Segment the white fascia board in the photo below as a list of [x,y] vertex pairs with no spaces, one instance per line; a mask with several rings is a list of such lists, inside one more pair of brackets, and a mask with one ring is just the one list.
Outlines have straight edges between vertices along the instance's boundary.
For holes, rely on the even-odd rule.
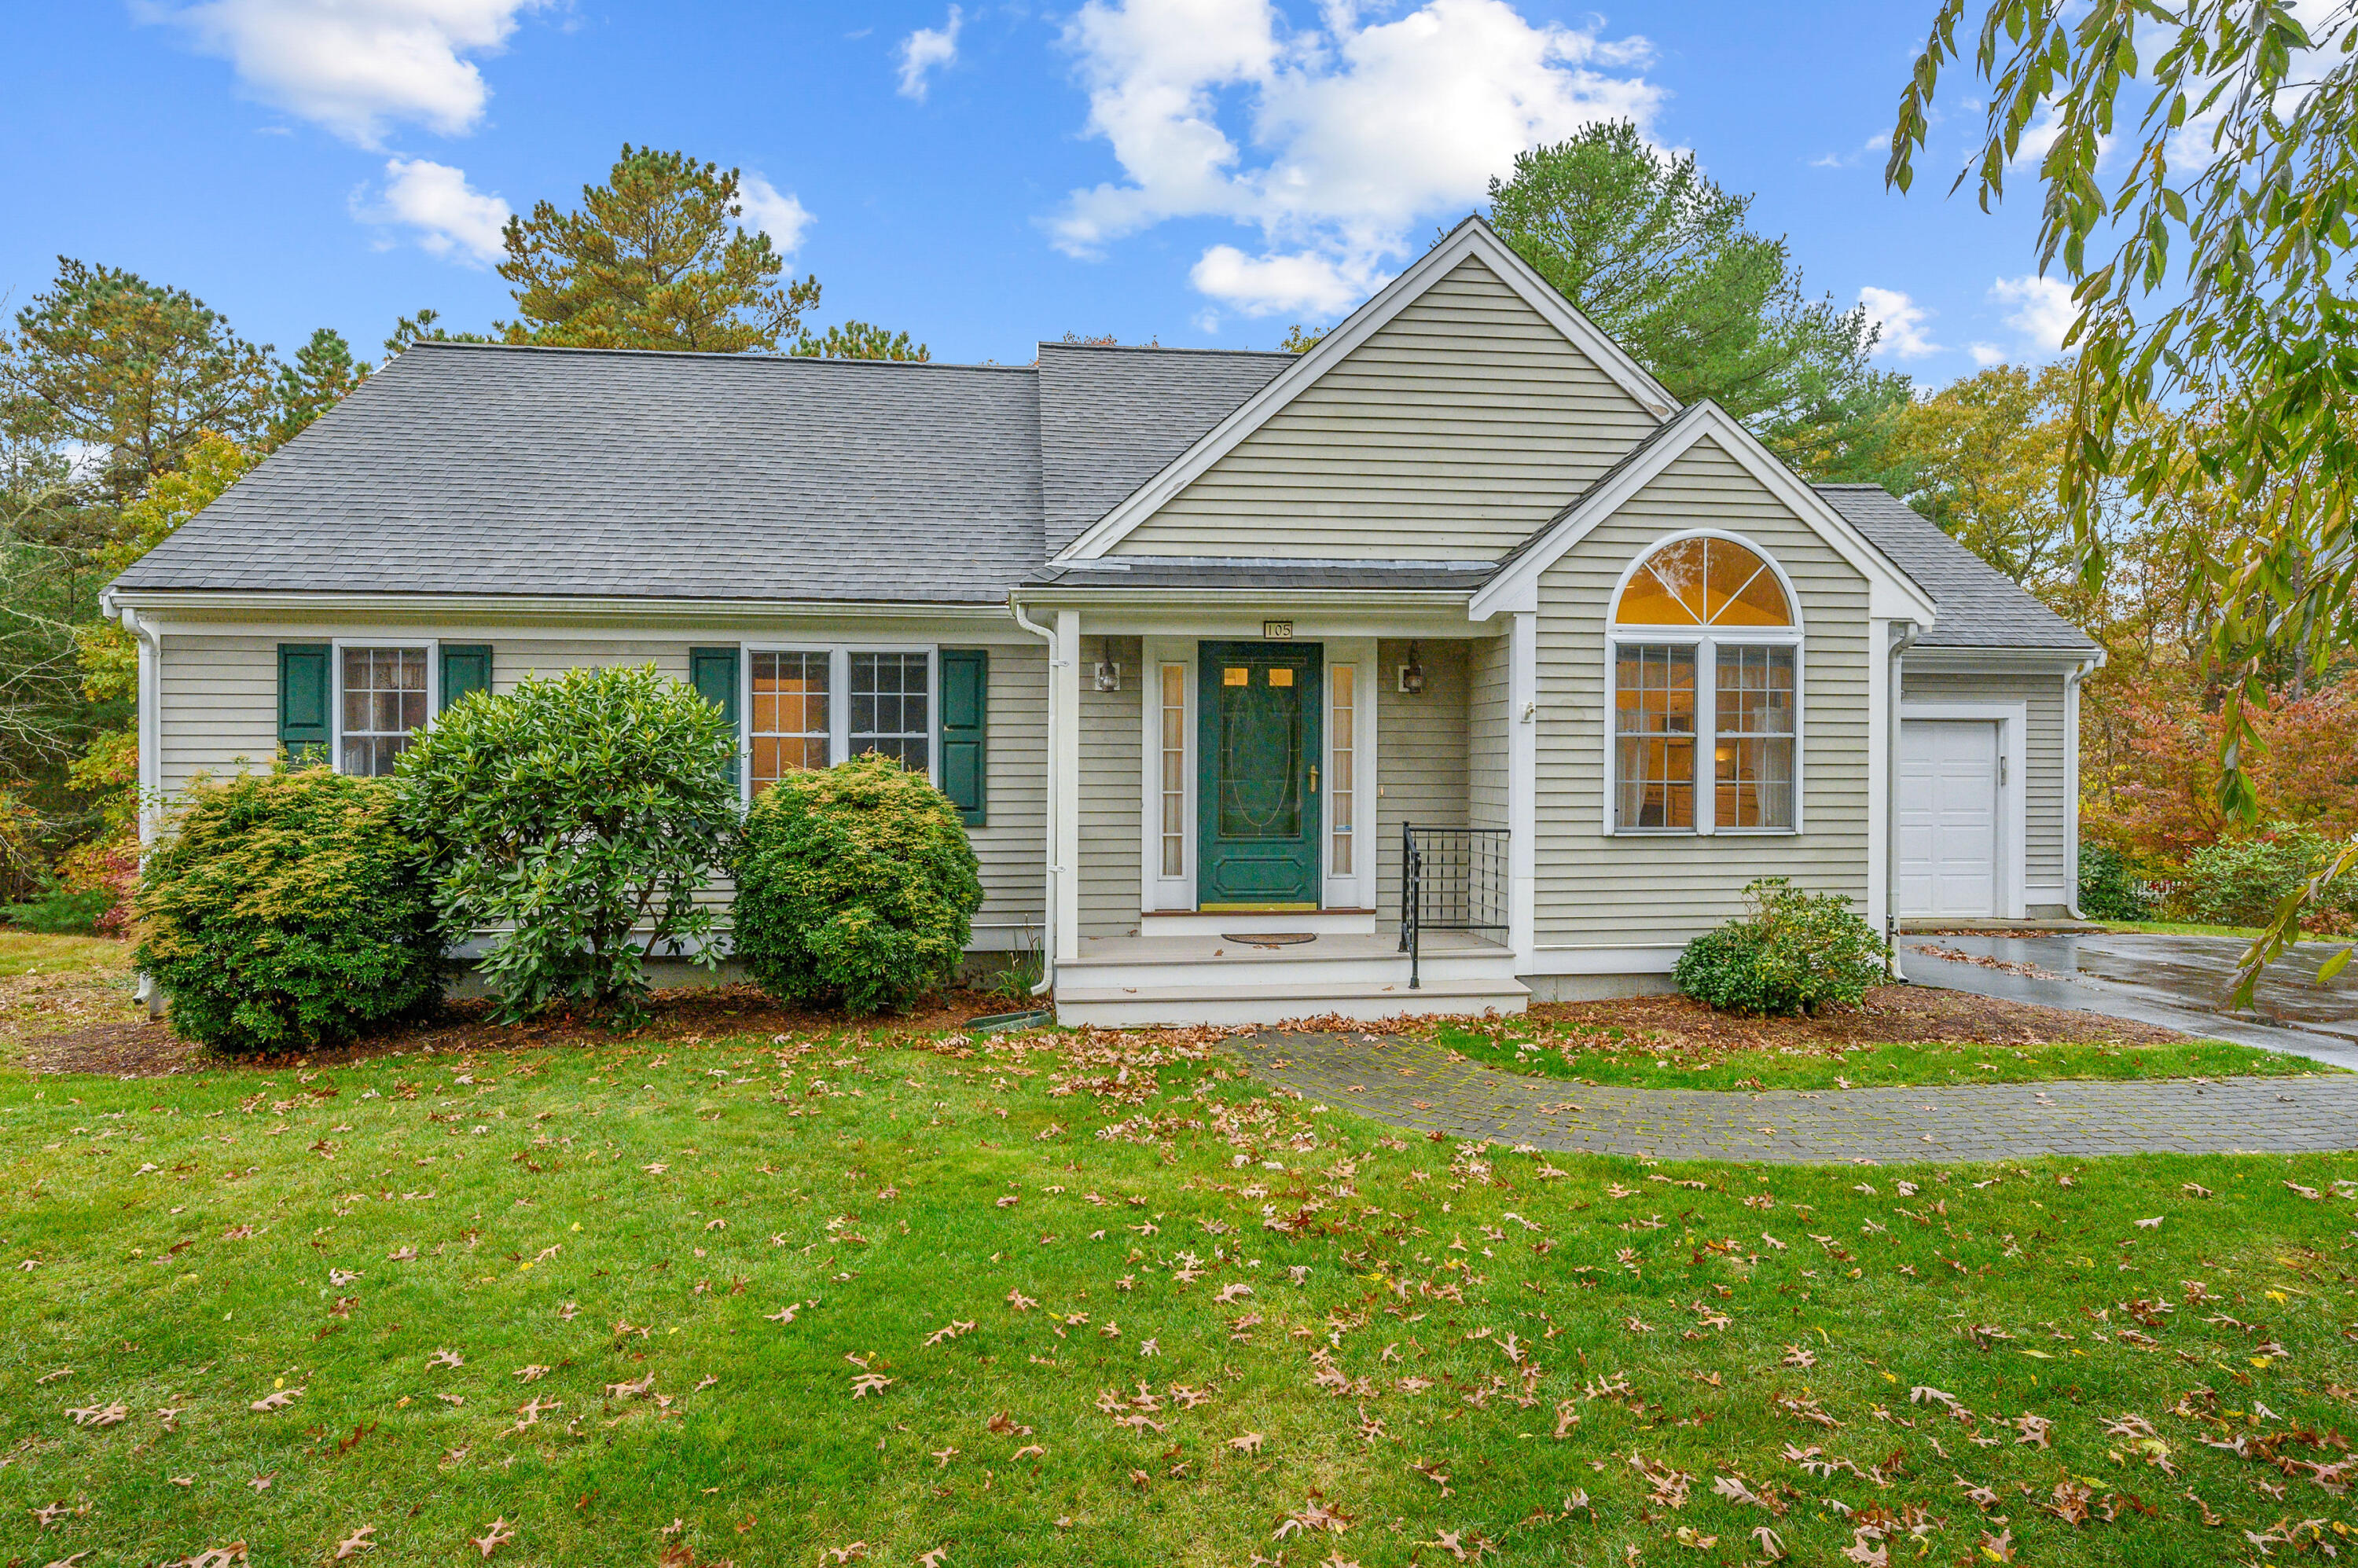
[[1160,472],[1141,485],[1058,554],[1055,562],[1098,558],[1293,400],[1468,257],[1481,260],[1636,400],[1660,419],[1673,416],[1680,407],[1665,388],[1541,276],[1478,218],[1469,218]]
[[1931,674],[2017,674],[2064,676],[2078,669],[2100,667],[2105,661],[2104,652],[2017,646],[1929,645],[1917,642],[1903,655],[1903,670]]
[[990,623],[1009,622],[1010,613],[1004,602],[948,604],[784,600],[706,600],[611,597],[148,589],[116,589],[114,601],[120,607],[217,620],[242,617],[330,619],[390,615],[477,622],[540,621],[611,621],[640,624],[795,617],[891,618]]
[[1473,597],[1467,613],[1476,620],[1504,611],[1537,611],[1539,578],[1595,527],[1612,516],[1703,438],[1708,435],[1866,579],[1870,591],[1869,616],[1877,619],[1906,619],[1928,628],[1937,621],[1937,608],[1930,596],[1831,504],[1790,470],[1745,427],[1715,405],[1705,401],[1679,415],[1679,428],[1665,432],[1647,452],[1568,511],[1540,539]]

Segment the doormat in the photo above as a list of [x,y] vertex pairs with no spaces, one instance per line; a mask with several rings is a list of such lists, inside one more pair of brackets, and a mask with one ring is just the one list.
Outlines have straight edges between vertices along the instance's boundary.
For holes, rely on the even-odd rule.
[[1276,933],[1272,934],[1223,934],[1221,940],[1241,944],[1270,947],[1303,944],[1315,941],[1315,933]]

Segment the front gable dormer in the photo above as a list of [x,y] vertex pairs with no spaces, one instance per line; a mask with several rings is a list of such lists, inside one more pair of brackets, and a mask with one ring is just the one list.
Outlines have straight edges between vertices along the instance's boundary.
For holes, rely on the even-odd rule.
[[1109,555],[1269,557],[1338,559],[1496,559],[1534,533],[1677,409],[1666,392],[1477,220],[1468,220],[1287,370],[1073,543],[1065,559]]

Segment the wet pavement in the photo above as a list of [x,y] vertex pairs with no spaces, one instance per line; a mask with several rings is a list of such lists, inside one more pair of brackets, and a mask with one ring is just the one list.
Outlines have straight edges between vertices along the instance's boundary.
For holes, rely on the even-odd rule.
[[2304,943],[2268,968],[2248,1013],[2227,1011],[2236,966],[2247,944],[2238,938],[2098,932],[2015,936],[1977,934],[1906,935],[1899,939],[1900,958],[1911,981],[2041,1005],[2087,1011],[2358,1068],[2358,964],[2321,988],[2314,982],[2317,968],[2340,945]]
[[1538,1151],[1637,1155],[1659,1158],[1871,1164],[2142,1152],[2287,1152],[2358,1148],[2358,1076],[2054,1082],[1747,1093],[1593,1086],[1493,1070],[1421,1036],[1271,1031],[1227,1042],[1257,1076],[1332,1106],[1445,1141],[1486,1141]]

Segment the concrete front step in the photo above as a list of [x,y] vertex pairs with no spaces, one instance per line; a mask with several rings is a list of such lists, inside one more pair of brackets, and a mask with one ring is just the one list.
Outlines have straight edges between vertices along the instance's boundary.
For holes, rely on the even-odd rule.
[[1410,990],[1404,976],[1396,983],[1298,983],[1289,974],[1277,983],[1231,984],[1211,987],[1198,983],[1128,987],[1079,983],[1071,966],[1062,972],[1055,994],[1058,1022],[1064,1025],[1113,1028],[1198,1024],[1219,1025],[1274,1023],[1322,1016],[1339,1016],[1365,1022],[1390,1018],[1522,1012],[1531,1001],[1529,989],[1511,978],[1425,979],[1421,989]]

